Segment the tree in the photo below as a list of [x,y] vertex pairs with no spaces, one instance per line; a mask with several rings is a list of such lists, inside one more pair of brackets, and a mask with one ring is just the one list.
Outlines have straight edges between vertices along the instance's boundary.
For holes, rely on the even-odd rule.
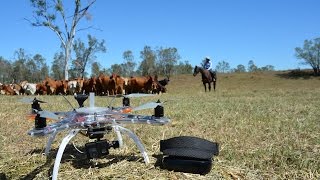
[[253,60],[250,60],[248,63],[248,72],[254,72],[258,71],[258,67],[254,64]]
[[29,75],[27,70],[26,63],[30,58],[29,55],[27,55],[24,49],[20,48],[14,52],[14,58],[15,60],[12,65],[12,77],[14,82],[18,82],[26,80],[29,81],[31,80],[27,78],[31,77],[25,77]]
[[145,46],[143,50],[143,51],[140,52],[140,56],[142,60],[142,62],[141,62],[138,70],[139,70],[140,73],[141,71],[141,75],[150,75],[155,74],[156,70],[155,67],[156,55],[154,51],[152,50],[150,46]]
[[0,57],[0,82],[3,83],[8,83],[10,82],[11,84],[12,78],[12,65],[10,61],[5,59],[1,56]]
[[177,63],[177,62],[180,58],[180,54],[179,56],[178,51],[176,48],[165,48],[164,50],[161,46],[161,48],[157,50],[157,65],[158,73],[162,75],[164,75],[170,77],[171,73],[172,74],[174,67]]
[[93,62],[91,66],[91,77],[95,76],[99,76],[101,72],[101,67],[100,63],[96,62]]
[[260,68],[262,72],[263,71],[274,71],[275,70],[274,66],[270,65],[266,65],[266,66]]
[[123,76],[133,76],[134,70],[137,64],[134,61],[134,57],[132,53],[132,51],[128,50],[123,53],[123,59],[125,60],[124,65],[124,72]]
[[33,59],[29,58],[31,59],[28,59],[25,63],[25,68],[26,68],[25,70],[24,79],[30,82],[36,82],[37,78],[35,75],[37,71],[37,69],[36,64]]
[[123,64],[115,64],[111,65],[111,72],[117,74],[121,75],[124,74],[123,71]]
[[190,74],[192,73],[192,69],[193,69],[191,64],[187,61],[182,62],[180,61],[178,65],[175,66],[175,73],[178,74]]
[[[88,13],[89,8],[94,4],[96,0],[92,0],[82,7],[81,0],[74,0],[74,10],[72,15],[68,15],[66,11],[65,6],[62,2],[62,0],[54,0],[50,1],[42,0],[31,0],[31,4],[34,9],[33,14],[34,12],[34,22],[27,19],[31,24],[32,26],[39,27],[46,27],[53,31],[57,36],[61,42],[64,50],[64,60],[63,64],[64,70],[64,79],[68,80],[68,63],[70,59],[73,42],[77,31],[78,31],[90,28],[90,27],[85,28],[77,30],[77,27],[81,19],[84,17],[90,18],[90,15]],[[60,15],[60,22],[58,22],[57,14]]]
[[311,66],[313,70],[315,75],[320,75],[320,38],[315,38],[317,39],[309,40],[305,40],[302,48],[298,47],[295,48],[296,53],[295,56],[299,59],[303,60],[304,61],[303,64],[309,65]]
[[42,55],[38,54],[37,54],[33,56],[33,61],[35,62],[36,66],[36,70],[34,74],[36,82],[39,82],[43,80],[47,77],[49,76],[49,68],[46,63],[45,61],[46,61],[44,57]]
[[234,72],[246,72],[246,69],[244,65],[240,64],[234,69]]
[[230,70],[230,66],[228,62],[224,61],[220,61],[220,63],[219,61],[216,67],[216,70],[219,72],[225,73],[229,71]]
[[88,47],[85,47],[85,44],[80,39],[76,40],[73,46],[74,51],[76,56],[76,59],[72,61],[72,70],[76,78],[77,77],[85,77],[85,71],[86,67],[89,62],[93,62],[96,58],[95,54],[99,52],[106,52],[106,49],[104,45],[105,41],[103,39],[100,43],[94,36],[88,35]]
[[52,78],[62,80],[64,76],[63,75],[64,71],[63,64],[65,59],[64,54],[63,52],[59,52],[61,53],[56,53],[54,56],[54,60],[51,67],[51,74]]

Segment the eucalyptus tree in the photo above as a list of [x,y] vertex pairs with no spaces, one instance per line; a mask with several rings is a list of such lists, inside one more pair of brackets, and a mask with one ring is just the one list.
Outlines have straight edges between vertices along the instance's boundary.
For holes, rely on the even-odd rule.
[[64,62],[65,59],[64,54],[63,52],[58,52],[60,53],[55,53],[53,62],[52,63],[51,70],[51,74],[50,76],[55,79],[59,79],[59,80],[63,79],[64,75],[64,70],[63,66]]
[[230,71],[230,67],[229,63],[223,60],[224,61],[219,61],[216,66],[216,70],[219,72],[226,73]]
[[156,54],[154,50],[149,46],[145,46],[143,50],[140,53],[140,57],[142,60],[138,69],[139,72],[141,72],[141,75],[151,75],[155,74],[156,70]]
[[30,57],[23,48],[20,48],[14,52],[14,60],[12,64],[12,81],[17,82],[18,82],[25,80],[29,80],[30,82],[30,74],[28,73],[28,69],[26,65],[27,61],[30,60]]
[[164,48],[160,47],[157,51],[157,67],[159,74],[164,75],[170,77],[173,71],[175,66],[180,58],[177,48]]
[[185,61],[183,62],[179,61],[179,64],[175,66],[175,71],[173,71],[177,74],[191,74],[193,69],[191,63],[190,65],[189,61]]
[[0,57],[0,82],[3,83],[10,83],[8,82],[12,81],[12,65],[10,61],[6,59],[1,56]]
[[237,66],[234,70],[234,72],[240,72],[238,73],[245,72],[246,72],[246,69],[244,65],[241,64],[237,65]]
[[123,58],[125,61],[123,64],[124,68],[124,72],[123,76],[133,76],[134,71],[137,64],[137,63],[134,62],[134,57],[132,51],[128,50],[123,53]]
[[[87,2],[84,6],[81,0],[74,0],[74,9],[72,13],[68,14],[67,10],[71,9],[69,5],[67,9],[66,6],[61,0],[30,0],[31,4],[34,9],[33,14],[34,20],[25,19],[30,22],[32,26],[39,27],[44,27],[48,28],[56,34],[62,45],[64,50],[64,60],[63,64],[64,70],[64,77],[67,81],[68,77],[68,63],[71,57],[71,52],[74,39],[77,31],[88,29],[89,27],[78,29],[77,28],[81,20],[85,17],[89,20],[91,15],[88,12],[89,8],[94,4],[96,0],[84,1]],[[65,1],[66,4],[70,1]]]
[[99,52],[106,52],[105,41],[103,40],[99,42],[96,38],[90,35],[88,35],[88,46],[86,47],[84,42],[79,39],[75,41],[73,47],[75,54],[75,58],[72,62],[72,68],[77,77],[85,77],[85,71],[88,64],[93,62],[96,58],[95,54]]
[[25,63],[24,80],[26,80],[30,82],[39,82],[45,79],[48,75],[48,68],[46,65],[44,57],[43,58],[40,54],[36,54],[33,58],[28,58]]
[[254,72],[258,71],[258,68],[255,64],[253,60],[250,60],[248,63],[248,72]]
[[93,62],[91,65],[91,77],[97,76],[95,77],[99,76],[100,73],[102,73],[101,68],[101,64],[98,62]]
[[37,54],[32,57],[34,58],[32,58],[35,64],[35,68],[36,68],[33,74],[34,78],[36,82],[39,82],[43,80],[47,77],[49,76],[49,68],[46,63],[46,59],[41,55],[39,54]]
[[258,69],[262,70],[260,71],[274,71],[275,69],[276,68],[272,65],[267,65]]
[[316,38],[312,40],[305,40],[302,49],[301,47],[297,47],[295,48],[296,54],[295,54],[297,58],[303,60],[302,64],[309,65],[311,66],[313,70],[315,75],[320,75],[320,38]]
[[118,74],[123,76],[124,72],[124,68],[123,64],[115,64],[111,65],[111,69],[110,67],[111,73],[113,73]]

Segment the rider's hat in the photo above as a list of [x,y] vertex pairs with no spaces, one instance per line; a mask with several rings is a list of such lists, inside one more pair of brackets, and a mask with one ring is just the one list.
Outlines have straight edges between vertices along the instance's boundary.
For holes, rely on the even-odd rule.
[[206,56],[205,59],[206,61],[210,61],[210,57],[208,56]]

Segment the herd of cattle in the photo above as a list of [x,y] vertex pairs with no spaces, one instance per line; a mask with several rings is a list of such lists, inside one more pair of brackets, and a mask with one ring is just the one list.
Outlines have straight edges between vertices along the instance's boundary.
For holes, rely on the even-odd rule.
[[84,93],[95,92],[96,95],[114,95],[119,94],[142,93],[166,93],[166,86],[169,81],[168,77],[162,80],[158,80],[157,76],[152,77],[152,76],[135,77],[125,78],[120,76],[116,74],[109,76],[102,74],[97,77],[93,77],[88,79],[80,78],[75,79],[71,80],[54,80],[48,77],[40,83],[32,83],[25,81],[23,81],[18,84],[4,84],[0,83],[0,88],[1,94],[6,95],[56,95],[61,94],[68,95],[68,94],[72,95],[76,93]]

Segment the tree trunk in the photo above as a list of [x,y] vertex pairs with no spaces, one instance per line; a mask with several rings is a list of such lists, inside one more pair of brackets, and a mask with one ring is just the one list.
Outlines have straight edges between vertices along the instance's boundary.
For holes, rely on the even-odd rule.
[[320,75],[320,71],[319,67],[315,67],[313,68],[314,74],[315,76],[319,76]]
[[69,70],[68,66],[68,62],[70,58],[71,52],[70,46],[68,42],[67,45],[65,48],[65,60],[64,75],[64,79],[67,80],[69,79],[68,68]]

